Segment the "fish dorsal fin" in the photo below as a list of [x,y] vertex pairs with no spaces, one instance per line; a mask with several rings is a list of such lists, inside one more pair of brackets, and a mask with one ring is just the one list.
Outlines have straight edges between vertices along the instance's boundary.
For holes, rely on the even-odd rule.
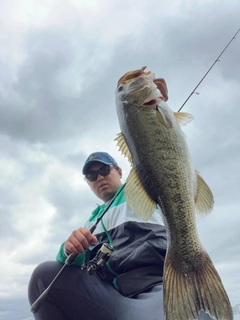
[[117,141],[117,145],[119,148],[119,152],[120,150],[122,154],[126,157],[127,157],[131,165],[132,165],[133,161],[132,163],[132,158],[131,153],[126,142],[124,135],[122,133],[118,133],[120,134],[117,134],[117,138],[113,139],[116,141]]
[[208,214],[212,211],[214,204],[214,198],[212,193],[209,187],[200,175],[198,171],[196,170],[195,169],[197,181],[197,193],[195,197],[195,203],[196,213],[201,216],[204,216]]
[[180,126],[180,127],[185,125],[191,122],[194,118],[191,114],[183,112],[174,112],[174,115],[177,121]]
[[149,196],[145,190],[134,168],[132,168],[130,173],[126,181],[125,192],[124,190],[125,196],[125,198],[130,207],[138,216],[144,220],[148,220],[156,209],[156,202],[153,201]]

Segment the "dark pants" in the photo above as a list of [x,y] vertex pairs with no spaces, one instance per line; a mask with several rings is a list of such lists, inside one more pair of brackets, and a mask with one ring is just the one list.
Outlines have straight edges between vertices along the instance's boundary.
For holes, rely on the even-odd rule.
[[[86,271],[82,271],[80,267],[68,266],[63,272],[49,292],[46,299],[38,311],[33,317],[37,320],[164,320],[163,305],[163,294],[162,285],[156,286],[149,292],[139,294],[133,298],[128,298],[123,296],[110,284],[103,281],[98,275],[89,276]],[[63,265],[54,261],[50,261],[41,264],[34,270],[29,285],[29,301],[31,305],[47,287],[51,282]],[[213,319],[203,312],[199,319],[204,320]]]
[[[47,298],[38,311],[34,316],[36,320],[116,320],[158,320],[165,319],[162,307],[162,286],[160,285],[153,288],[151,292],[138,294],[135,298],[129,298],[122,296],[111,284],[104,282],[98,275],[89,276],[86,271],[82,271],[79,267],[70,266],[65,269],[60,277],[48,293]],[[31,305],[34,302],[50,283],[63,265],[54,261],[50,261],[41,264],[34,270],[29,285],[29,301]]]

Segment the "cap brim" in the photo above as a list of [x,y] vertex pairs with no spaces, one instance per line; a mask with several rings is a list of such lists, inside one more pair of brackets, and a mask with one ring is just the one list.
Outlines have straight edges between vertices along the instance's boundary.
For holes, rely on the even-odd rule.
[[111,162],[104,161],[98,160],[91,160],[87,162],[84,166],[82,170],[83,175],[87,175],[85,174],[87,173],[89,168],[92,164],[97,162],[109,165],[113,163]]

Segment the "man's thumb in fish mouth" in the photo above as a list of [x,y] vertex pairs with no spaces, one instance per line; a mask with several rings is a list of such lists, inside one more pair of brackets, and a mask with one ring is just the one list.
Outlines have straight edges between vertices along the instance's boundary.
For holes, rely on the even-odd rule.
[[162,94],[163,96],[163,100],[166,101],[168,100],[168,91],[166,81],[162,78],[158,78],[154,80],[154,84],[155,83]]

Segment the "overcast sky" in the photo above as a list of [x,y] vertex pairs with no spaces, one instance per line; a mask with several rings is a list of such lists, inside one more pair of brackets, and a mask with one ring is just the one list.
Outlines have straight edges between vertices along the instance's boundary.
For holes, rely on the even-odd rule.
[[[125,180],[129,172],[128,162],[119,152],[114,139],[120,130],[116,113],[114,92],[118,80],[125,72],[145,66],[159,77],[166,78],[169,90],[169,105],[174,111],[178,110],[216,58],[240,27],[240,1],[188,0],[140,0],[136,1],[122,0],[70,0],[66,1],[60,0],[9,0],[0,2],[0,216],[0,250],[1,255],[0,278],[0,320],[32,320],[27,299],[27,285],[31,274],[36,265],[46,260],[54,259],[61,244],[73,230],[83,225],[99,201],[89,189],[81,174],[82,165],[89,153],[96,151],[106,151],[112,154],[123,169]],[[209,216],[197,219],[199,234],[221,277],[232,305],[240,303],[240,102],[240,32],[197,90],[200,94],[194,94],[184,107],[183,111],[193,114],[195,120],[184,128],[194,165],[211,188],[215,198],[215,208]]]

